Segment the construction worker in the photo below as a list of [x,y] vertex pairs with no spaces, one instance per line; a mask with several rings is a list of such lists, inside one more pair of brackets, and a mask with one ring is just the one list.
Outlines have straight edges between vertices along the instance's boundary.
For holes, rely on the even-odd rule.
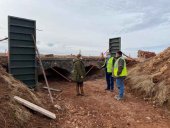
[[122,56],[122,52],[120,51],[119,50],[116,54],[116,61],[114,65],[114,67],[113,74],[115,79],[116,77],[116,84],[118,88],[119,92],[119,95],[116,95],[115,98],[117,100],[122,100],[124,95],[124,79],[126,78],[127,74],[126,62],[124,58]]
[[114,89],[114,80],[112,76],[112,72],[115,60],[113,56],[112,58],[112,54],[111,56],[110,52],[108,52],[106,57],[104,65],[103,64],[102,68],[105,68],[106,78],[107,86],[105,90],[108,91],[109,89],[112,93]]
[[81,54],[78,54],[76,59],[74,59],[73,64],[73,81],[77,82],[76,83],[76,88],[77,96],[84,96],[83,82],[85,77],[85,73],[86,74],[84,65],[82,61],[82,57]]

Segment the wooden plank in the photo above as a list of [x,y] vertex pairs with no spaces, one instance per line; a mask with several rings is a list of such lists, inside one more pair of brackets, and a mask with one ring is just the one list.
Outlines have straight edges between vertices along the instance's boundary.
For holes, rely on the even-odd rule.
[[51,92],[49,88],[50,88],[49,85],[46,75],[43,65],[41,60],[39,51],[36,44],[35,36],[33,34],[32,36],[34,43],[37,55],[37,58],[38,56],[40,66],[43,73],[44,78],[47,86],[50,97],[52,104],[53,102],[53,98]]
[[[62,90],[51,88],[49,88],[51,91],[62,92]],[[44,89],[48,89],[48,87],[43,87]]]
[[29,108],[42,114],[50,118],[55,119],[56,119],[56,115],[53,113],[47,110],[32,103],[28,101],[17,96],[14,96],[14,99],[21,104]]

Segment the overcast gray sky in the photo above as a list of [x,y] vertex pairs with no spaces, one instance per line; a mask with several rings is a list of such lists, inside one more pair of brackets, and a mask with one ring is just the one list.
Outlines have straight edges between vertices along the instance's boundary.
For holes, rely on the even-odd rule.
[[[101,52],[105,51],[108,47],[109,38],[120,37],[122,38],[122,51],[131,56],[135,56],[138,49],[147,50],[152,51],[159,52],[169,46],[170,46],[170,0],[0,0],[0,38],[7,36],[7,17],[8,15],[26,18],[29,19],[33,19],[37,21],[37,29],[40,29],[44,31],[37,31],[37,41],[39,41],[38,46],[41,53],[66,54],[77,54],[81,50],[83,55],[100,55]],[[7,47],[7,45],[0,43],[0,52],[4,52]]]

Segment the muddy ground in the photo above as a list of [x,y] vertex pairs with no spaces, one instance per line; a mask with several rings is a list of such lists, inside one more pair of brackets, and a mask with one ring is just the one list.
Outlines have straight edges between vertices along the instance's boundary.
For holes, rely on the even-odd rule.
[[[84,96],[76,96],[74,83],[63,82],[59,82],[51,81],[50,86],[57,89],[61,89],[64,91],[61,93],[57,92],[53,92],[54,101],[54,105],[51,105],[47,90],[41,89],[36,93],[38,97],[44,99],[44,104],[48,110],[52,111],[56,114],[57,118],[56,120],[51,120],[37,113],[33,113],[32,118],[26,127],[31,128],[29,127],[38,128],[152,128],[150,127],[159,128],[170,128],[170,112],[164,108],[155,107],[150,103],[131,94],[128,90],[128,85],[126,85],[126,90],[125,94],[126,96],[124,101],[115,101],[114,96],[118,93],[116,88],[114,92],[104,91],[106,84],[104,78],[100,79],[92,80],[85,82],[84,86],[86,95]],[[59,105],[59,108],[52,107],[56,104]],[[45,86],[44,84],[40,87]]]

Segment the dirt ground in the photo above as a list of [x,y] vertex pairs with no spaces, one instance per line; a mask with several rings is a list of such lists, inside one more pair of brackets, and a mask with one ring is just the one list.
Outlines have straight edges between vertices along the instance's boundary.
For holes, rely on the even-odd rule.
[[[53,92],[54,101],[54,105],[51,105],[48,95],[48,91],[41,88],[38,92],[36,92],[37,96],[44,99],[44,104],[48,110],[52,111],[56,114],[57,118],[56,120],[51,120],[41,115],[34,113],[27,127],[42,128],[152,128],[150,127],[159,128],[170,128],[170,113],[166,109],[153,106],[152,104],[130,94],[126,88],[125,96],[126,96],[124,101],[117,101],[113,98],[117,93],[117,89],[113,92],[109,92],[104,90],[106,85],[104,78],[102,79],[98,79],[85,82],[84,86],[86,95],[84,96],[76,96],[74,83],[60,82],[50,82],[50,86],[57,89],[61,89],[64,91],[61,93],[57,92]],[[52,107],[56,104],[60,106],[58,108]]]

